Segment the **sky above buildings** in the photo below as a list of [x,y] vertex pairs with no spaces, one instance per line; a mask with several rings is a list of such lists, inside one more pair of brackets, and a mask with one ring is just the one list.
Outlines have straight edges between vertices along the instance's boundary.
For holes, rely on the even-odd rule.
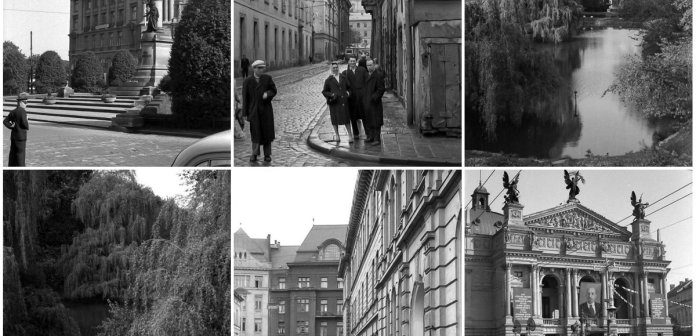
[[[630,200],[631,191],[635,191],[639,198],[642,193],[643,201],[653,203],[691,182],[691,170],[581,170],[581,174],[586,180],[586,184],[580,184],[580,193],[577,198],[584,205],[615,223],[629,216],[618,225],[629,225],[628,231],[633,218]],[[692,262],[693,246],[693,221],[691,209],[694,200],[690,194],[693,186],[689,185],[646,209],[646,219],[651,221],[652,236],[656,239],[656,230],[660,228],[661,240],[666,244],[666,258],[672,261],[669,267],[673,270],[668,274],[668,283],[677,284],[686,277],[692,278],[694,273]],[[568,199],[568,192],[565,188],[563,170],[522,171],[518,187],[520,194],[520,203],[524,205],[523,213],[527,215],[559,205]],[[502,183],[503,170],[496,170],[484,186],[488,190],[491,210],[501,213],[504,201],[504,191],[494,202],[493,200],[503,188]],[[465,173],[465,181],[464,202],[468,211],[471,207],[471,195],[479,183],[479,175],[482,183],[491,174],[491,170],[470,170]],[[511,178],[517,173],[518,169],[508,169]],[[651,214],[650,213],[664,206],[668,207]],[[675,201],[672,205],[666,206]]]
[[175,198],[178,196],[185,196],[187,191],[182,179],[178,175],[185,170],[172,168],[168,169],[156,168],[139,168],[135,170],[137,182],[151,188],[155,194],[163,198]]
[[311,228],[313,222],[319,225],[348,224],[356,178],[358,170],[351,168],[304,168],[235,169],[232,173],[232,231],[236,232],[240,227],[252,238],[264,238],[270,233],[272,242],[277,239],[283,246],[300,245]]
[[63,60],[68,60],[69,38],[69,20],[70,0],[3,0],[3,40],[14,42],[27,57],[30,53],[30,31],[33,31],[33,54],[40,54],[49,50],[56,51]]

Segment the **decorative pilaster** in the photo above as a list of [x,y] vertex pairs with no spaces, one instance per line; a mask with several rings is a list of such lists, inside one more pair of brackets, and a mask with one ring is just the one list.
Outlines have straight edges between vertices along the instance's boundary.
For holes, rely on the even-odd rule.
[[505,309],[505,313],[506,317],[512,315],[511,310],[511,299],[510,301],[511,293],[511,270],[512,264],[507,263],[503,266],[505,270],[505,303],[506,301]]
[[540,269],[538,265],[532,265],[532,283],[530,287],[533,293],[533,313],[534,317],[538,317],[541,315],[539,302],[540,300],[540,296],[539,294],[541,289],[539,286],[539,269]]
[[641,312],[642,303],[642,299],[640,295],[640,287],[642,287],[641,281],[640,281],[638,273],[633,273],[634,279],[634,290],[637,290],[637,292],[632,294],[634,298],[634,314],[635,318],[639,318],[643,316]]
[[663,273],[661,279],[661,286],[664,303],[664,316],[669,316],[669,301],[667,295],[667,290],[666,277],[667,273]]
[[643,291],[642,291],[644,315],[642,316],[649,317],[649,300],[648,285],[647,281],[648,273],[646,272],[641,272]]

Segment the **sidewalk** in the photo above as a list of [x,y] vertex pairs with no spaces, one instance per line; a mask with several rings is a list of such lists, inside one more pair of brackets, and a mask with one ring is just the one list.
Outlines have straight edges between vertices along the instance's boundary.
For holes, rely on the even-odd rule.
[[323,114],[311,132],[307,140],[310,147],[326,154],[342,158],[387,164],[417,166],[461,166],[461,145],[462,139],[458,137],[432,136],[424,136],[416,129],[408,126],[405,119],[406,112],[396,97],[388,91],[383,97],[384,115],[384,125],[381,132],[382,136],[382,142],[380,146],[365,144],[363,133],[360,139],[351,144],[348,141],[348,136],[344,126],[339,126],[341,141],[337,146],[334,137],[334,132],[330,120],[328,109],[325,104]]

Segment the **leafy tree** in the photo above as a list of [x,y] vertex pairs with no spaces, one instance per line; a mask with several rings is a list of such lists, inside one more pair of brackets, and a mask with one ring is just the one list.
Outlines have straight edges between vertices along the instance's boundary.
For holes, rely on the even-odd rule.
[[36,73],[36,88],[38,93],[56,93],[60,87],[62,87],[67,79],[63,62],[59,55],[54,51],[45,51],[40,57],[37,64]]
[[354,43],[353,44],[362,42],[362,36],[358,30],[350,28],[350,43]]
[[186,121],[205,120],[211,120],[221,118],[229,118],[230,114],[231,88],[231,53],[230,18],[229,14],[231,3],[226,0],[192,0],[187,6],[177,27],[169,61],[170,91],[172,98],[172,109],[174,114]]
[[9,41],[4,41],[3,46],[3,95],[14,95],[27,90],[28,70],[26,60],[26,56],[22,53],[16,45]]
[[100,92],[104,84],[102,69],[101,64],[93,52],[87,52],[78,56],[72,75],[71,81],[75,90],[79,92]]
[[112,57],[112,65],[109,70],[108,77],[109,84],[113,86],[118,86],[132,78],[135,74],[137,65],[137,61],[128,50],[120,50]]

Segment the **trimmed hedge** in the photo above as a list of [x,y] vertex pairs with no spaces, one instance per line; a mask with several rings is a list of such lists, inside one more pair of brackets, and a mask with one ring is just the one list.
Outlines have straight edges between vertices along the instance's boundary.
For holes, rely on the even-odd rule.
[[37,93],[56,93],[64,84],[67,78],[63,62],[59,55],[54,51],[49,50],[43,53],[40,57],[37,65],[36,74],[36,84]]

